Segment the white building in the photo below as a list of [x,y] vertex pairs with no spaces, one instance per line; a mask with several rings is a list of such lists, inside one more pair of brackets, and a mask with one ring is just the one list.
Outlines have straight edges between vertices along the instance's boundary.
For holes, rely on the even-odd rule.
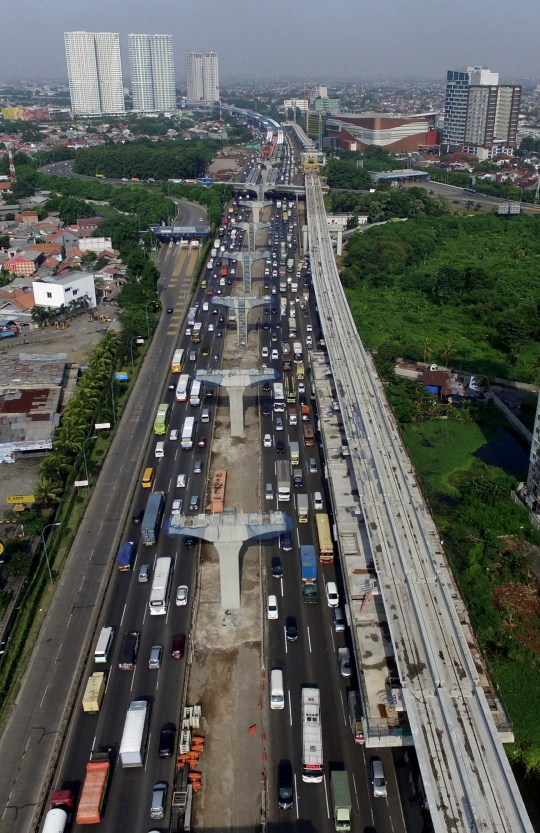
[[35,305],[47,308],[57,309],[63,305],[67,307],[71,301],[86,297],[89,303],[89,308],[95,308],[97,304],[95,290],[94,277],[92,273],[74,271],[60,277],[50,277],[38,278],[31,283],[34,295]]
[[213,52],[206,53],[187,53],[186,58],[187,92],[187,99],[191,101],[197,101],[214,102],[219,101],[219,82],[218,59],[217,53]]
[[72,110],[77,115],[125,113],[119,38],[117,33],[68,32],[64,34]]
[[288,110],[294,110],[298,109],[302,112],[308,112],[309,108],[309,99],[290,99],[288,100],[284,100],[284,106],[286,114]]
[[158,112],[176,110],[176,92],[172,35],[166,35],[128,34],[129,56],[133,102],[133,110],[140,112]]

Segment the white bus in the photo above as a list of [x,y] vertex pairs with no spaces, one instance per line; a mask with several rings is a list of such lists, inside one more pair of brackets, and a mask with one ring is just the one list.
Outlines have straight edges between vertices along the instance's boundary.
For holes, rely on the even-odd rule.
[[156,561],[149,603],[150,615],[163,615],[167,613],[168,602],[172,573],[172,557],[160,557]]
[[293,355],[295,364],[299,364],[302,362],[303,358],[302,345],[300,341],[294,341],[293,344]]
[[189,404],[196,407],[201,405],[201,382],[196,380],[195,379],[192,383],[189,398]]
[[277,412],[283,412],[285,409],[285,405],[284,388],[282,383],[276,382],[273,385],[274,411]]
[[319,688],[306,686],[302,688],[301,697],[302,731],[302,757],[301,761],[302,781],[309,783],[319,783],[323,781],[323,755],[320,698]]
[[178,381],[176,389],[176,400],[179,402],[183,402],[187,401],[190,378],[189,374],[181,374]]
[[193,443],[196,425],[196,421],[194,417],[186,417],[183,424],[181,438],[181,445],[182,449],[189,450],[193,447]]

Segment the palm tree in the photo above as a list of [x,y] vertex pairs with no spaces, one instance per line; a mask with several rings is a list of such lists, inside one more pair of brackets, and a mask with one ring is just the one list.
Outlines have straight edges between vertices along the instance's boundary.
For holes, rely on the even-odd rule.
[[50,312],[44,307],[37,305],[31,309],[31,319],[33,322],[38,324],[40,328],[45,324],[46,324],[50,317]]
[[491,386],[491,379],[488,374],[484,373],[479,373],[481,374],[475,375],[475,380],[479,386],[485,389],[489,389]]
[[540,355],[533,362],[530,368],[531,373],[534,379],[538,383],[540,380]]
[[43,474],[41,474],[35,489],[36,496],[40,502],[47,504],[50,503],[61,503],[63,500],[62,495],[63,491],[63,487],[53,480],[48,478]]
[[426,362],[428,361],[432,354],[432,350],[428,339],[426,338],[425,337],[424,344],[422,349],[422,353],[423,361]]
[[447,342],[441,355],[445,365],[448,365],[455,353],[455,347],[451,342]]

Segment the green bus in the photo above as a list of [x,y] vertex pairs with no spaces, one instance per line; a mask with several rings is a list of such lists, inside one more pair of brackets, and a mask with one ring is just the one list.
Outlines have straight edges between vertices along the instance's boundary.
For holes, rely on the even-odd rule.
[[154,424],[154,433],[157,435],[162,435],[166,433],[167,425],[169,417],[169,404],[163,403],[159,405],[157,413]]

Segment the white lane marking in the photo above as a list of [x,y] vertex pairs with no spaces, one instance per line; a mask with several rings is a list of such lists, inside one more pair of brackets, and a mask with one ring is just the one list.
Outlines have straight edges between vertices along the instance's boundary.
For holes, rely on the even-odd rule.
[[175,454],[175,458],[174,456],[175,461],[176,461],[178,453],[178,449],[177,447]]
[[286,655],[288,651],[286,633],[286,628],[284,625],[284,631],[285,649],[285,650]]
[[168,489],[169,493],[171,491],[172,481],[172,476],[169,482],[169,485]]
[[332,626],[330,626],[331,635],[331,639],[332,639],[334,654],[336,651],[336,647],[334,637],[334,632]]
[[169,613],[171,605],[168,603],[167,602],[167,606],[166,621],[166,625],[168,623]]
[[297,526],[296,531],[297,535],[298,547],[300,547],[300,543],[299,530]]
[[47,690],[49,686],[50,685],[47,685],[44,692],[40,703],[40,709],[43,704],[43,700],[44,701]]
[[[112,674],[112,665],[111,668],[108,674],[107,675],[106,689],[105,690],[104,695],[106,694],[108,687]],[[95,749],[95,746],[92,746],[92,749]]]
[[79,595],[80,593],[85,580],[85,576],[83,576],[78,592]]
[[348,724],[346,714],[344,703],[343,694],[340,688],[339,692],[341,701],[342,710],[344,721],[346,728]]
[[55,660],[55,662],[59,660],[58,659],[60,655],[62,649],[63,643],[61,643],[58,650],[57,656]]
[[91,749],[95,751],[96,745],[97,734],[94,738],[93,743]]
[[297,784],[296,773],[294,773],[294,777],[295,793],[296,806],[297,820],[299,819],[299,808],[298,795]]
[[144,626],[147,610],[147,605],[145,605],[143,617],[143,620],[142,625]]
[[130,691],[132,691],[134,682],[134,679],[136,671],[136,665],[133,670],[132,681],[130,688]]
[[284,589],[283,580],[282,576],[280,580],[281,586],[281,591],[282,599],[284,596]]
[[310,654],[312,651],[312,649],[310,635],[310,630],[308,625],[307,627],[307,631]]
[[289,707],[290,724],[291,726],[293,725],[292,718],[292,708],[291,703],[290,690],[287,691],[287,692]]
[[360,810],[358,794],[357,786],[355,776],[353,771],[352,775],[353,779],[353,785],[356,799],[357,809],[359,813],[361,811]]
[[328,818],[330,818],[330,812],[328,794],[326,778],[325,773],[323,776],[324,787],[325,789],[325,795],[327,810]]
[[126,611],[127,603],[124,606],[122,615],[120,625],[121,627],[124,619],[124,616]]
[[156,684],[156,692],[159,686],[159,678],[161,667],[158,671],[157,679]]
[[149,755],[148,754],[148,750],[150,746],[151,736],[152,733],[150,731],[148,738],[146,750],[146,757],[144,770],[146,771],[147,767],[148,759]]

